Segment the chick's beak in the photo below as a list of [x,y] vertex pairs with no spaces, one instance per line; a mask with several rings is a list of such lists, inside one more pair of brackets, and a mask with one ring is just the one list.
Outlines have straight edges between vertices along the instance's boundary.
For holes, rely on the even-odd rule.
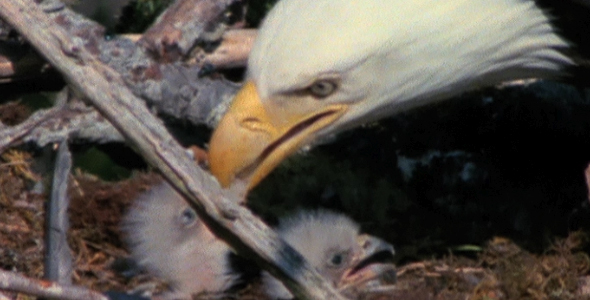
[[368,235],[361,235],[357,238],[357,242],[361,249],[360,253],[355,257],[351,268],[346,271],[342,276],[338,286],[341,291],[346,292],[354,290],[360,290],[365,288],[370,284],[375,284],[381,286],[395,284],[396,276],[395,265],[393,264],[392,259],[395,253],[393,246],[381,239]]
[[271,98],[265,107],[259,96],[255,84],[249,80],[238,93],[213,134],[209,144],[209,161],[211,171],[223,187],[227,187],[237,179],[244,180],[248,190],[254,187],[284,159],[308,141],[314,133],[337,120],[346,111],[347,105],[326,105],[316,108],[302,109],[296,106],[298,101],[281,101],[281,105],[274,105]]

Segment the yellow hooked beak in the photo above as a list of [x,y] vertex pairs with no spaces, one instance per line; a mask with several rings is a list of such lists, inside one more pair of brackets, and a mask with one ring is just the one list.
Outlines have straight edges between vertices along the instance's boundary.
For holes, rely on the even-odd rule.
[[250,81],[243,86],[234,99],[230,107],[214,132],[209,145],[209,161],[211,171],[223,187],[227,187],[236,180],[244,180],[249,191],[254,187],[284,159],[313,138],[314,133],[337,120],[346,110],[348,106],[343,104],[322,105],[321,101],[298,101],[297,95],[286,96],[280,101],[269,101],[266,106],[262,103],[254,83]]

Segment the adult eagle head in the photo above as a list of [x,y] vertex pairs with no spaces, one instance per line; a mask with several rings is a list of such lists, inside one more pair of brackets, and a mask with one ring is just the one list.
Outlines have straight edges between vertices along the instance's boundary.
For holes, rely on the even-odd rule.
[[210,169],[224,187],[238,179],[244,180],[250,190],[287,156],[312,140],[411,108],[447,98],[471,89],[516,79],[536,77],[555,77],[572,62],[561,50],[568,48],[568,43],[557,34],[545,12],[532,1],[520,0],[395,0],[383,1],[375,0],[355,1],[333,0],[281,0],[271,11],[262,25],[250,55],[246,82],[217,128],[210,143]]

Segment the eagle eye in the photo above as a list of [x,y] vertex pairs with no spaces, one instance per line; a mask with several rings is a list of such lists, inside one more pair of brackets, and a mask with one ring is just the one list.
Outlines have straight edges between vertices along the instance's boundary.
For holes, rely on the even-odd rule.
[[322,79],[324,80],[319,80],[315,82],[308,87],[308,90],[310,94],[317,98],[324,98],[330,95],[337,89],[337,85],[335,82],[328,80]]

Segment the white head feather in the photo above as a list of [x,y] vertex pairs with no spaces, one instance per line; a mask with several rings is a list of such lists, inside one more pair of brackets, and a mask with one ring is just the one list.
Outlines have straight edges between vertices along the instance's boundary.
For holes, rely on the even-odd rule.
[[168,183],[162,183],[138,197],[123,222],[122,228],[126,234],[132,257],[144,268],[169,282],[175,297],[186,297],[206,291],[222,291],[230,287],[237,277],[231,273],[228,258],[230,248],[222,241],[216,238],[200,220],[194,211],[176,191]]
[[516,79],[559,76],[561,70],[573,62],[559,50],[569,46],[556,32],[549,22],[550,18],[531,1],[525,0],[388,0],[345,1],[341,0],[282,0],[277,3],[264,22],[249,58],[249,77],[255,82],[263,104],[274,96],[306,88],[320,77],[336,75],[339,79],[338,91],[322,101],[329,103],[358,103],[337,122],[321,130],[318,135],[335,132],[390,115],[396,112],[446,98],[471,89]]

